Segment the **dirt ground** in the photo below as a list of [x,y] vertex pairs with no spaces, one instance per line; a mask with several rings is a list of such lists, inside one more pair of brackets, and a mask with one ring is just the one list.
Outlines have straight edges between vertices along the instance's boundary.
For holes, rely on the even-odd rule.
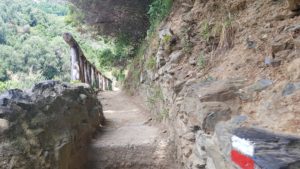
[[99,98],[103,104],[104,110],[104,114],[106,118],[106,125],[102,127],[95,139],[92,141],[89,152],[89,168],[92,169],[150,169],[164,169],[175,168],[173,159],[172,158],[172,147],[166,133],[164,133],[160,127],[149,125],[149,121],[144,110],[140,106],[135,104],[132,99],[120,91],[113,91],[111,92],[104,92],[99,94]]

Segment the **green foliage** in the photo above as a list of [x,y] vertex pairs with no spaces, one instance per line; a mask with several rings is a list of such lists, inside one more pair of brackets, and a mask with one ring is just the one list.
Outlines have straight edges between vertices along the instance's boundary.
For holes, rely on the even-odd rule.
[[163,108],[159,114],[158,119],[161,121],[168,118],[169,116],[169,110],[165,108]]
[[197,60],[197,65],[199,69],[201,69],[205,68],[206,65],[205,56],[203,52],[201,52]]
[[147,102],[151,104],[152,105],[153,105],[158,102],[164,99],[163,96],[161,89],[159,86],[155,86],[154,88],[153,86],[151,93],[150,92],[147,98]]
[[146,62],[146,68],[149,70],[154,70],[156,65],[156,62],[155,57],[150,57]]
[[172,37],[171,35],[164,35],[162,40],[163,44],[166,44],[170,42]]
[[202,24],[201,31],[201,35],[204,39],[205,41],[209,41],[209,39],[211,35],[211,29],[210,24],[206,21],[205,20]]
[[152,0],[152,2],[149,9],[148,13],[150,22],[150,28],[148,32],[148,35],[154,32],[156,26],[164,19],[171,9],[173,2],[173,0]]
[[71,80],[70,83],[73,84],[78,84],[82,82],[78,80],[77,80]]
[[[70,51],[69,47],[64,41],[61,35],[65,32],[70,32],[78,42],[88,60],[96,66],[100,71],[110,71],[113,66],[125,67],[121,64],[133,55],[135,49],[130,45],[127,37],[123,36],[113,39],[104,38],[91,33],[82,33],[87,31],[86,26],[82,24],[83,16],[78,9],[71,5],[67,5],[62,2],[60,3],[53,2],[52,0],[40,0],[37,2],[30,0],[2,0],[0,3],[0,24],[1,28],[0,33],[0,80],[2,89],[8,89],[9,84],[14,87],[29,87],[20,85],[25,82],[22,77],[31,74],[33,82],[37,80],[46,79],[52,79],[66,81],[70,81]],[[122,71],[117,75],[118,79],[124,79],[124,72]],[[37,73],[39,76],[32,76]],[[14,85],[15,81],[19,83]]]
[[225,19],[224,24],[225,28],[227,28],[231,26],[233,21],[233,19],[230,15]]
[[13,75],[13,80],[10,80],[3,82],[0,81],[0,93],[6,90],[11,89],[27,89],[32,87],[32,86],[40,81],[42,81],[46,79],[43,77],[41,72],[37,72],[35,73],[30,73],[28,74],[20,73]]
[[118,69],[124,69],[129,60],[133,57],[135,51],[133,47],[125,36],[122,37],[119,37],[114,39],[102,38],[99,37],[97,41],[89,40],[88,42],[86,39],[83,41],[79,41],[79,43],[85,55],[99,70],[106,71],[111,71],[114,66]]
[[143,43],[138,49],[135,59],[134,57],[127,66],[127,70],[128,70],[127,76],[124,82],[123,88],[130,94],[134,94],[136,91],[136,90],[140,83],[140,77],[144,64],[144,60],[143,58],[146,47],[147,46]]
[[60,16],[64,16],[68,14],[68,10],[65,6],[65,5],[61,3],[57,3],[57,4],[50,1],[41,1],[38,3],[36,3],[37,8],[41,10],[46,13],[50,14],[54,14]]
[[134,81],[133,82],[137,84],[138,82],[139,84],[139,78],[141,73],[139,69],[135,69],[132,73],[133,79]]
[[[70,61],[69,63],[68,47],[61,37],[61,34],[66,31],[74,29],[66,26],[62,20],[68,9],[62,4],[58,4],[54,3],[50,0],[42,0],[37,3],[31,0],[2,0],[0,3],[0,24],[1,28],[0,35],[0,81],[2,81],[2,89],[5,88],[3,84],[7,84],[11,87],[20,87],[18,88],[28,87],[25,83],[30,85],[37,80],[46,79],[51,79],[68,80],[67,76],[69,73]],[[30,80],[26,81],[30,76]]]
[[187,37],[183,37],[182,39],[182,43],[181,41],[183,47],[183,51],[186,53],[191,53],[193,48],[193,44]]
[[217,24],[216,23],[212,29],[212,33],[211,31],[213,37],[220,37],[222,32],[223,26],[222,24],[218,23]]
[[69,5],[69,8],[67,16],[65,18],[65,23],[67,24],[71,24],[73,26],[78,26],[82,24],[83,23],[84,15],[80,10],[73,5]]
[[8,87],[7,83],[3,82],[0,82],[0,93],[8,89]]
[[116,79],[116,81],[123,82],[125,79],[125,74],[123,69],[113,69],[112,74]]
[[154,112],[157,119],[157,120],[161,121],[168,118],[169,116],[169,110],[164,107],[164,97],[161,89],[160,86],[149,86],[148,88],[149,90],[147,96],[147,105],[153,114]]

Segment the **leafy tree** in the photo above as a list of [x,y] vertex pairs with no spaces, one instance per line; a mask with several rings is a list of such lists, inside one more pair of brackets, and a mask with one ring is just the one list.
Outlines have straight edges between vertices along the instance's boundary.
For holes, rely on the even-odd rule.
[[[63,3],[53,3],[53,0],[41,0],[37,3],[31,0],[0,0],[0,61],[0,88],[19,87],[28,87],[34,82],[45,79],[53,79],[66,81],[70,81],[70,50],[62,38],[62,33],[67,32],[72,33],[80,45],[88,60],[95,65],[99,70],[106,71],[111,71],[113,66],[122,70],[127,60],[133,56],[134,50],[134,45],[132,45],[130,38],[133,34],[117,34],[118,38],[114,38],[107,36],[103,37],[93,32],[87,34],[88,27],[81,23],[89,17],[78,12],[78,8],[72,5],[67,5]],[[131,26],[133,26],[137,20],[131,20]],[[129,9],[132,12],[140,7]],[[133,1],[129,0],[131,4],[132,6]],[[108,5],[111,1],[103,5]],[[139,5],[145,5],[138,2]],[[123,72],[116,74],[123,74]]]

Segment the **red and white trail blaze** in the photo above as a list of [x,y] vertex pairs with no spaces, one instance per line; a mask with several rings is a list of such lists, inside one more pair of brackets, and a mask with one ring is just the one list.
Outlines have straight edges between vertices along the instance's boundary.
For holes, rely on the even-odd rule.
[[237,165],[242,169],[253,169],[255,168],[255,164],[253,158],[252,160],[254,153],[254,143],[251,142],[251,141],[241,138],[238,137],[234,135],[231,139],[232,143],[231,158],[232,162],[233,162]]

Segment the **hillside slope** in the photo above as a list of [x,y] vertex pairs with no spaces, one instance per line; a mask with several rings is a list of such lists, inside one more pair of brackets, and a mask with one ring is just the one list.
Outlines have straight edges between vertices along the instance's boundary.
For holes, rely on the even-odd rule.
[[[163,121],[169,126],[171,134],[177,145],[178,160],[184,168],[232,168],[239,165],[233,164],[233,136],[238,136],[255,143],[255,154],[247,155],[252,158],[256,157],[255,166],[264,168],[266,163],[271,163],[275,161],[273,168],[288,167],[299,167],[299,154],[294,154],[300,150],[299,139],[281,134],[300,135],[299,101],[300,97],[300,60],[299,56],[300,40],[299,34],[300,30],[300,18],[295,10],[299,2],[295,1],[294,6],[289,6],[286,0],[224,0],[220,1],[210,0],[203,1],[179,0],[174,2],[173,9],[170,14],[160,26],[155,33],[145,44],[145,49],[139,57],[132,64],[125,86],[127,90],[143,96],[154,116]],[[267,140],[267,136],[287,141],[281,144]],[[291,144],[293,148],[292,153],[290,149]],[[269,155],[278,153],[276,156]]]

